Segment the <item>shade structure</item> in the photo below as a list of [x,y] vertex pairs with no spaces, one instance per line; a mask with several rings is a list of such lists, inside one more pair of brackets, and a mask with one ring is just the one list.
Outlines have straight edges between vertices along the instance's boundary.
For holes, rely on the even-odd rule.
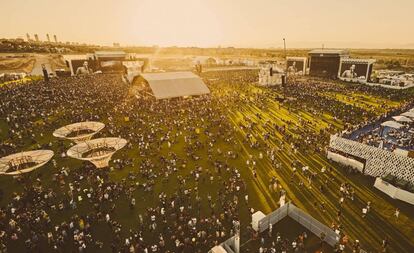
[[166,72],[162,73],[145,73],[141,75],[146,81],[151,89],[156,99],[164,99],[177,97],[192,96],[201,95],[210,93],[210,91],[206,85],[200,77],[191,72]]
[[404,116],[399,115],[401,116],[396,116],[392,117],[395,121],[400,122],[411,122],[413,121],[409,118]]
[[218,245],[214,247],[210,250],[210,253],[227,253],[227,251],[220,245]]
[[30,172],[45,165],[53,156],[54,152],[50,150],[35,150],[33,151],[29,151],[17,153],[4,157],[0,158],[0,175],[9,175],[13,176],[22,174]]
[[85,122],[79,122],[64,126],[54,131],[53,136],[64,139],[70,140],[76,142],[74,143],[79,143],[84,141],[89,140],[97,133],[102,130],[105,126],[106,125],[100,122],[91,121],[87,121]]
[[101,138],[85,141],[78,144],[70,148],[67,152],[67,156],[80,160],[89,161],[94,164],[97,168],[101,168],[108,167],[110,159],[111,159],[113,154],[125,146],[127,142],[125,139],[113,137],[108,138]]
[[403,116],[408,117],[414,119],[414,111],[409,111],[404,113],[403,113],[399,116]]
[[396,129],[401,129],[399,128],[403,127],[403,125],[395,121],[385,121],[387,122],[383,122],[381,125],[381,126],[386,127],[388,127]]

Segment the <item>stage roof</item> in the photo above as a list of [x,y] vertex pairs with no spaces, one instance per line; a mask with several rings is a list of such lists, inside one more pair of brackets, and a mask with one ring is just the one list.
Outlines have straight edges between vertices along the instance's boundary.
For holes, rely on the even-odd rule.
[[349,52],[346,50],[328,49],[316,49],[309,52],[310,55],[319,55],[323,54],[328,55],[349,55]]
[[122,58],[126,57],[126,53],[123,51],[96,51],[95,54],[97,58]]
[[166,72],[162,73],[145,73],[141,75],[148,83],[156,99],[161,99],[178,97],[198,95],[208,94],[211,92],[206,85],[200,77],[191,72]]

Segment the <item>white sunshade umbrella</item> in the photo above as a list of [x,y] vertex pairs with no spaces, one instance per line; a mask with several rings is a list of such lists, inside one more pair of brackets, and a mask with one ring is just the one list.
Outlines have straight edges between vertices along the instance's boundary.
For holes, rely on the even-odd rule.
[[404,117],[414,118],[414,111],[409,111],[404,113],[403,113],[399,116],[406,116]]
[[381,125],[381,126],[386,127],[388,127],[396,129],[401,129],[399,128],[403,127],[403,125],[395,121],[385,121],[387,122],[383,122]]
[[411,122],[413,121],[409,118],[404,116],[396,116],[392,117],[395,121],[400,122]]

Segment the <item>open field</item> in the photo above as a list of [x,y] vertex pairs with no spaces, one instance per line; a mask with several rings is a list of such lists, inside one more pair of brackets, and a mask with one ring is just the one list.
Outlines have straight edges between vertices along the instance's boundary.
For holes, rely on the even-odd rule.
[[[229,237],[232,227],[231,222],[235,217],[241,221],[242,244],[249,239],[250,207],[267,213],[277,208],[281,189],[285,190],[289,200],[328,226],[339,227],[352,241],[359,240],[363,248],[373,252],[379,252],[382,240],[387,237],[390,243],[390,252],[412,252],[414,248],[414,208],[389,198],[372,187],[373,179],[352,173],[326,159],[324,150],[330,134],[341,131],[350,124],[356,125],[376,118],[384,113],[398,108],[414,98],[414,91],[384,91],[379,89],[317,80],[300,80],[284,88],[266,88],[254,86],[258,71],[209,72],[202,75],[212,92],[211,98],[163,101],[154,101],[128,96],[129,89],[114,76],[77,77],[53,80],[48,85],[39,81],[21,87],[17,93],[5,93],[5,87],[0,88],[0,96],[16,102],[5,105],[0,112],[1,155],[41,147],[55,150],[54,162],[18,180],[2,176],[0,180],[0,204],[5,214],[0,222],[7,223],[9,204],[15,203],[13,191],[27,201],[21,211],[35,207],[45,211],[51,222],[45,225],[39,224],[40,231],[53,231],[53,227],[65,222],[84,220],[91,224],[90,233],[93,241],[103,241],[101,252],[111,252],[111,244],[122,250],[128,250],[123,245],[124,239],[138,232],[144,238],[146,246],[160,242],[160,233],[166,240],[165,252],[205,252],[215,244]],[[60,155],[71,145],[52,136],[53,130],[66,124],[83,120],[100,120],[108,126],[96,137],[119,136],[129,139],[130,145],[116,154],[114,158],[125,162],[111,164],[112,169],[97,171],[87,164]],[[174,245],[174,239],[186,240],[180,231],[184,230],[189,217],[209,219],[201,226],[209,235],[204,241],[198,238],[177,251]],[[26,224],[22,218],[19,223],[24,232],[18,240],[4,239],[10,252],[25,252],[24,239],[30,236],[31,218]],[[355,192],[355,200],[346,199],[343,207],[339,206],[339,188],[342,183],[348,183]],[[31,251],[52,252],[45,233],[40,233],[39,246]],[[163,203],[175,198],[178,204],[185,206],[185,214],[176,216],[177,212]],[[97,198],[106,186],[114,187],[109,201]],[[154,230],[149,230],[150,218],[155,212],[160,225]],[[362,218],[361,211],[368,201],[372,201],[372,209],[366,218]],[[67,239],[64,252],[71,252],[76,249],[72,239]],[[41,198],[49,189],[56,195],[47,201]],[[281,188],[275,191],[270,186],[271,181],[277,179]],[[70,207],[71,194],[74,200],[82,196],[75,209]],[[98,251],[98,246],[88,241],[88,252]],[[116,225],[106,223],[103,218],[108,212]],[[164,205],[168,215],[163,219],[158,210]],[[214,236],[218,228],[226,234],[222,239]],[[393,216],[396,206],[402,210],[398,220]],[[128,206],[133,197],[138,202],[133,209]],[[63,210],[53,209],[61,202],[66,206]],[[104,178],[105,184],[101,186],[96,176]],[[216,219],[221,220],[222,226],[212,225]],[[87,197],[89,189],[93,189],[92,199]],[[2,119],[15,115],[9,123]],[[248,204],[243,200],[246,193],[249,197]],[[69,191],[69,182],[74,186],[74,191]],[[301,171],[304,166],[310,167],[307,171]],[[21,130],[30,127],[33,131]]]
[[30,74],[34,71],[33,75],[39,75],[40,71],[35,69],[41,69],[41,64],[47,64],[49,71],[54,70],[58,68],[65,68],[66,66],[63,61],[59,55],[50,54],[46,55],[40,54],[0,54],[0,73],[18,72],[22,72]]

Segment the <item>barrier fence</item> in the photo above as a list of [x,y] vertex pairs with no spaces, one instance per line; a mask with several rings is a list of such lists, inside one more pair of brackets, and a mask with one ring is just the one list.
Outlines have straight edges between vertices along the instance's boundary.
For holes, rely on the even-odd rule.
[[338,235],[330,228],[320,222],[308,214],[304,212],[292,204],[288,203],[275,211],[271,213],[259,221],[259,231],[260,233],[268,229],[270,224],[274,225],[275,224],[287,216],[291,217],[293,219],[299,223],[321,239],[322,233],[324,236],[323,240],[331,246],[334,246],[340,239]]
[[[225,249],[227,253],[239,253],[237,252],[236,251],[236,243],[237,243],[235,239],[236,239],[236,235],[228,239],[219,245],[221,246]],[[210,253],[214,252],[211,250],[207,252]]]
[[[274,225],[287,216],[288,216],[300,224],[318,237],[322,239],[328,244],[333,247],[337,244],[340,239],[340,236],[327,226],[323,224],[291,203],[290,202],[267,215],[258,222],[258,232],[262,233],[263,232],[268,229],[270,224]],[[241,242],[235,240],[236,236],[234,236],[219,245],[225,249],[227,253],[239,253],[235,250],[239,247],[239,243],[237,248],[236,244]],[[361,249],[358,253],[367,253],[365,250]],[[211,253],[212,249],[208,252]]]

